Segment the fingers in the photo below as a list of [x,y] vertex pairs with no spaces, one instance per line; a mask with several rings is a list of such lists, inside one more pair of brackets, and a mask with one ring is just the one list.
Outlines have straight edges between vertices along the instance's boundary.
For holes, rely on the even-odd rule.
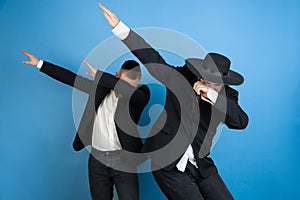
[[108,18],[114,18],[115,16],[113,12],[108,9],[99,2],[98,1],[98,6],[102,9],[106,18],[110,17]]
[[196,91],[196,85],[194,83],[193,90]]
[[91,65],[85,60],[82,61],[90,70],[94,71],[96,69]]
[[104,6],[99,2],[98,1],[98,5],[105,13],[109,14],[112,12]]
[[87,61],[83,59],[82,62],[87,65],[89,63]]
[[105,17],[112,28],[115,28],[116,26],[119,22],[120,21],[115,14],[108,9],[99,2],[98,3],[98,7],[99,5],[100,9],[102,9],[104,17]]
[[85,60],[82,60],[82,61],[85,65],[91,69],[90,67],[91,67],[89,63]]
[[98,6],[103,10],[104,14],[107,14],[105,15],[110,16],[110,10],[109,10],[105,7],[99,2],[98,1]]
[[99,2],[98,1],[98,5],[104,12],[106,8]]
[[24,61],[21,63],[26,64],[30,64],[34,66],[37,66],[39,61],[39,59],[33,55],[29,53],[25,50],[21,50],[23,51],[21,52],[29,58],[29,61]]
[[198,81],[194,83],[193,88],[195,90],[196,92],[196,90],[199,86],[199,81]]
[[95,77],[95,73],[91,72],[86,72],[84,73],[88,76]]
[[108,13],[106,12],[104,12],[104,17],[109,20],[110,20],[110,17]]
[[32,55],[30,54],[25,50],[22,50],[22,53],[27,56],[30,57]]
[[22,61],[23,64],[31,64],[31,62],[29,61]]
[[28,57],[29,57],[30,61],[22,61],[23,64],[31,64],[31,56],[33,56],[26,51],[27,50],[22,50],[22,53]]
[[93,73],[95,74],[97,70],[96,69],[96,68],[91,65],[85,60],[82,61],[92,72]]
[[208,87],[203,84],[199,81],[195,82],[195,83],[193,87],[193,90],[199,95],[202,93],[200,92],[207,93]]
[[25,50],[22,50],[22,53],[28,57],[31,61],[35,58],[35,56],[29,53]]
[[201,93],[201,89],[197,87],[193,90],[197,93],[196,94],[200,95]]
[[193,87],[193,89],[196,93],[196,94],[200,95],[200,91],[198,86],[196,82]]
[[28,54],[26,50],[22,50],[22,53],[26,55]]
[[88,76],[90,76],[94,78],[96,73],[96,68],[95,68],[91,65],[85,60],[82,60],[82,62],[92,71],[90,72],[86,72],[84,73]]

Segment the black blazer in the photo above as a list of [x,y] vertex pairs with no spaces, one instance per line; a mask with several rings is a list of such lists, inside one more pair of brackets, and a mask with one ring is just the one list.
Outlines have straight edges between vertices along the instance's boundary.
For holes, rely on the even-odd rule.
[[[149,101],[150,95],[149,89],[146,85],[142,85],[136,88],[124,81],[108,73],[102,72],[98,70],[94,80],[90,80],[81,76],[79,76],[68,70],[45,61],[40,71],[61,82],[76,88],[88,94],[89,97],[84,111],[73,143],[73,147],[75,151],[79,151],[92,143],[92,136],[94,120],[99,106],[106,96],[112,89],[119,93],[121,93],[123,97],[119,99],[115,115],[116,128],[120,143],[123,149],[130,152],[140,152],[142,147],[142,142],[138,133],[136,124],[138,124],[142,111]],[[126,134],[130,132],[130,135]]]
[[[137,34],[131,30],[127,38],[123,42],[131,51],[145,66],[152,76],[166,86],[166,102],[162,113],[155,124],[146,140],[142,150],[144,152],[152,152],[164,148],[168,145],[170,148],[152,158],[152,164],[160,165],[165,160],[169,160],[166,158],[172,157],[174,153],[180,157],[165,168],[170,169],[176,165],[189,144],[191,143],[199,169],[202,176],[208,176],[213,173],[218,172],[212,160],[208,156],[210,150],[213,137],[215,135],[217,126],[221,123],[225,123],[229,128],[236,129],[244,129],[248,123],[248,117],[238,104],[238,92],[230,87],[226,85],[218,96],[216,103],[213,106],[209,103],[196,96],[192,88],[194,83],[197,81],[197,77],[188,69],[186,65],[179,67],[175,67],[167,64],[160,54],[155,50],[142,38]],[[173,144],[173,139],[178,136],[178,141]],[[179,147],[183,150],[180,154],[176,151]]]

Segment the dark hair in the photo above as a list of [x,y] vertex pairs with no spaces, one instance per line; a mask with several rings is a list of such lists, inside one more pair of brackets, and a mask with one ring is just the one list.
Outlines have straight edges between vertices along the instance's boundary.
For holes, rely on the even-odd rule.
[[141,70],[138,62],[137,62],[133,60],[128,60],[126,61],[122,64],[121,69],[122,71],[122,69],[127,71],[126,76],[131,79],[135,80],[136,79],[141,79]]

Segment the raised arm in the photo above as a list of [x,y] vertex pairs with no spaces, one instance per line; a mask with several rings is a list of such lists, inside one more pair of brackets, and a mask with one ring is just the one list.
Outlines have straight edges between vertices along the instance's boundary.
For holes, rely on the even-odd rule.
[[170,75],[170,71],[169,67],[173,67],[166,63],[166,62],[163,58],[159,53],[159,52],[152,48],[143,38],[133,31],[128,28],[125,24],[121,22],[115,14],[105,7],[100,3],[98,3],[99,7],[102,9],[104,16],[107,20],[109,24],[113,29],[113,33],[120,38],[123,42],[129,49],[145,66],[150,73],[157,79],[161,82],[164,83],[168,81]]
[[93,81],[78,75],[72,72],[71,71],[46,61],[39,60],[37,57],[32,54],[31,54],[24,50],[22,50],[22,53],[28,57],[30,61],[23,61],[23,64],[30,65],[34,66],[40,69],[40,71],[46,74],[54,79],[71,86],[76,88],[84,92],[89,93],[91,88],[92,83]]

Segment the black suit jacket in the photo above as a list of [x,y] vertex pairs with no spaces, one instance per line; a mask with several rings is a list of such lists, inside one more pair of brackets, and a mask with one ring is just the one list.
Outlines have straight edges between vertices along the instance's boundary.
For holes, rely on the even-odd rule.
[[[196,96],[192,88],[194,83],[197,81],[197,77],[188,69],[186,65],[179,67],[175,67],[167,64],[160,54],[147,43],[137,34],[131,30],[127,38],[123,42],[131,51],[145,66],[150,73],[158,80],[166,86],[166,102],[162,113],[152,129],[143,147],[143,152],[151,152],[170,146],[162,153],[152,158],[153,165],[157,164],[161,164],[175,153],[180,157],[165,168],[170,169],[174,167],[181,157],[179,154],[183,154],[189,144],[191,143],[199,169],[202,176],[208,176],[213,173],[218,172],[212,160],[208,156],[211,146],[212,140],[216,132],[216,129],[219,123],[225,123],[229,128],[236,129],[244,129],[248,123],[248,117],[238,104],[238,92],[229,86],[225,86],[218,96],[216,103],[213,106],[209,103]],[[177,143],[172,144],[177,135],[179,139]],[[178,153],[177,148],[184,150]]]
[[132,152],[140,152],[142,147],[142,143],[137,130],[137,125],[143,110],[150,98],[150,93],[148,88],[146,85],[142,85],[136,88],[124,81],[108,73],[102,72],[98,70],[94,80],[90,80],[81,76],[79,76],[68,70],[45,61],[40,71],[61,82],[76,88],[88,94],[89,96],[86,107],[85,107],[73,144],[74,151],[79,151],[92,143],[92,138],[93,126],[97,110],[101,103],[109,92],[113,89],[118,93],[122,94],[123,97],[119,99],[115,115],[116,129],[122,148],[127,151]]

